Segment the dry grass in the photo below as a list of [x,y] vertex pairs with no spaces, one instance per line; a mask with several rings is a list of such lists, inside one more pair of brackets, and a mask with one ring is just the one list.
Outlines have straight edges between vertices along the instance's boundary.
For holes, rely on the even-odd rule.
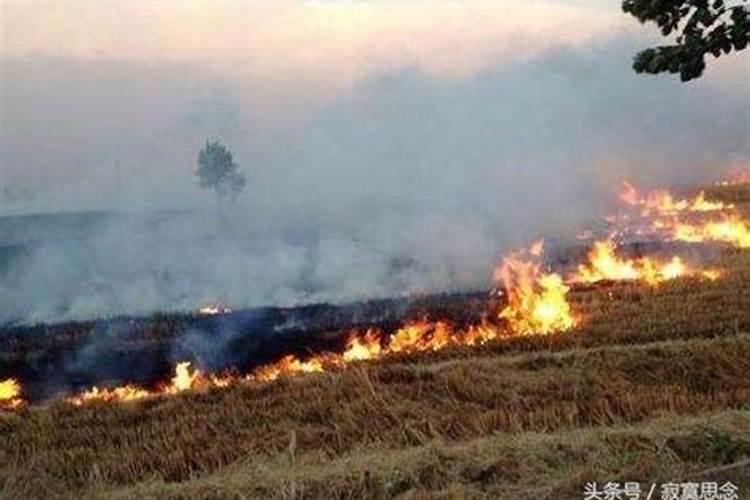
[[[634,284],[604,285],[574,291],[572,301],[585,320],[575,332],[545,337],[525,337],[484,346],[393,357],[378,363],[361,363],[345,371],[305,376],[262,385],[238,387],[122,405],[93,405],[78,409],[59,403],[0,416],[0,495],[9,498],[393,498],[578,498],[585,481],[661,481],[692,477],[705,469],[750,457],[750,274],[750,251],[724,254],[720,264],[729,270],[726,278],[715,282],[685,279],[650,288]],[[739,481],[750,476],[748,469],[733,472]]]
[[[92,498],[104,496],[121,499],[160,498],[291,498],[290,492],[296,491],[299,497],[318,498],[449,498],[580,499],[583,486],[587,481],[660,481],[689,480],[700,477],[699,472],[747,452],[750,445],[750,412],[727,411],[695,417],[662,417],[640,426],[620,426],[549,433],[529,433],[492,435],[457,444],[439,440],[406,449],[386,450],[361,448],[343,457],[327,460],[311,455],[293,465],[291,455],[286,451],[270,458],[247,457],[228,467],[211,474],[181,483],[170,483],[156,479],[146,481],[134,487],[109,489],[104,485],[93,485],[83,495]],[[750,487],[748,469],[737,471],[741,476],[712,475],[711,480],[732,480],[743,487]],[[685,452],[685,442],[694,445],[695,453]]]
[[458,443],[497,434],[508,436],[529,432],[553,433],[584,427],[602,427],[642,422],[662,414],[688,415],[732,409],[745,410],[750,399],[750,335],[741,334],[712,339],[697,339],[506,356],[490,356],[426,363],[395,362],[361,366],[343,372],[298,378],[258,387],[244,387],[128,405],[97,405],[79,409],[60,404],[4,418],[0,428],[1,472],[6,493],[18,498],[83,492],[94,484],[126,485],[154,478],[165,482],[184,481],[217,471],[241,459],[272,463],[289,451],[290,432],[294,432],[296,464],[321,463],[363,453],[393,453],[438,443]]

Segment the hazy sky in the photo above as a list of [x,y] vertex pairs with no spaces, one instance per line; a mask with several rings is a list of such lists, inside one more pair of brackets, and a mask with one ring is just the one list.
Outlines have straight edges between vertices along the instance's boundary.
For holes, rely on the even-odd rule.
[[[633,50],[655,39],[653,32],[621,13],[618,2],[609,0],[549,1],[354,1],[124,0],[0,0],[2,19],[0,122],[0,183],[19,193],[33,192],[52,209],[108,205],[127,191],[126,201],[164,205],[188,203],[198,193],[188,172],[193,166],[198,145],[207,137],[225,139],[247,164],[278,164],[320,118],[349,98],[367,91],[368,83],[408,70],[418,72],[435,85],[458,86],[564,48],[586,54],[616,37],[633,40]],[[706,79],[692,86],[719,86],[722,92],[740,86],[744,75],[739,62],[715,65]],[[630,66],[629,54],[623,52],[622,67]],[[551,113],[565,101],[550,103]],[[275,165],[277,173],[290,165]]]
[[414,65],[440,76],[464,76],[509,57],[525,56],[558,43],[581,43],[597,35],[632,26],[609,1],[593,2],[528,1],[466,2],[422,1],[311,1],[167,0],[161,1],[91,0],[4,0],[4,56],[58,56],[97,60],[105,59],[171,62],[194,62],[228,70],[249,72],[273,79],[308,77],[338,84],[397,67]]
[[33,252],[14,262],[0,262],[0,318],[53,319],[192,308],[212,299],[234,306],[349,300],[423,291],[486,288],[499,255],[535,237],[575,234],[577,226],[594,220],[624,178],[651,184],[678,184],[718,178],[730,166],[750,163],[750,51],[710,63],[705,77],[685,85],[672,75],[638,76],[631,69],[632,56],[640,49],[660,41],[656,31],[621,13],[618,0],[540,1],[320,1],[316,2],[213,0],[0,0],[0,214],[115,208],[141,214],[151,208],[215,208],[211,195],[200,190],[193,175],[200,146],[209,138],[226,142],[247,174],[247,187],[226,221],[210,210],[117,218],[74,218],[45,227],[0,220],[0,246],[33,241]]

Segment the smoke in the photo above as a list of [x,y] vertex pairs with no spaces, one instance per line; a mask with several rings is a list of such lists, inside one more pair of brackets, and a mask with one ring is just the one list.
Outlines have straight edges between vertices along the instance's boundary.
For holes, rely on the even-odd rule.
[[[78,215],[8,217],[0,219],[0,321],[32,322],[193,309],[210,301],[235,307],[350,301],[367,298],[449,290],[479,289],[489,285],[492,267],[503,252],[534,237],[564,235],[601,212],[621,178],[655,184],[696,182],[719,176],[725,165],[750,159],[750,90],[744,86],[719,86],[710,77],[685,86],[667,77],[649,78],[632,74],[629,61],[640,44],[629,38],[614,38],[579,47],[562,47],[460,78],[442,78],[410,66],[375,74],[333,97],[312,83],[301,96],[291,85],[272,89],[247,84],[242,78],[201,73],[187,66],[150,67],[136,63],[86,63],[55,59],[4,63],[3,94],[2,185],[38,193],[25,202],[4,203],[4,212],[102,210]],[[248,177],[248,187],[238,203],[215,206],[209,193],[198,191],[193,174],[198,150],[207,138],[219,138],[231,148]]]

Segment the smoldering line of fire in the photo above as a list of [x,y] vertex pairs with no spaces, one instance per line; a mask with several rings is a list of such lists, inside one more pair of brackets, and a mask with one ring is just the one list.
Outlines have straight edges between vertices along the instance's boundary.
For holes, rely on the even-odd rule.
[[[504,287],[507,303],[501,311],[489,319],[465,328],[456,328],[446,321],[413,320],[390,334],[374,328],[361,332],[349,331],[343,352],[322,352],[305,359],[288,354],[276,362],[261,366],[247,375],[209,374],[191,368],[191,362],[181,362],[176,365],[174,378],[150,390],[134,385],[126,385],[109,389],[96,387],[67,399],[71,404],[80,405],[92,400],[109,401],[127,401],[209,387],[224,387],[238,383],[269,382],[283,375],[340,369],[352,362],[378,359],[395,353],[436,350],[457,345],[475,345],[515,335],[547,334],[566,331],[575,327],[582,319],[572,311],[566,299],[570,287],[580,283],[591,283],[599,281],[639,280],[651,285],[675,278],[691,275],[713,280],[719,278],[723,272],[713,269],[693,269],[677,256],[662,261],[648,257],[629,259],[616,255],[617,247],[612,237],[593,243],[588,263],[579,265],[577,272],[564,279],[559,274],[543,272],[541,261],[543,247],[541,241],[524,251],[507,256],[495,273],[495,280]],[[692,199],[677,200],[668,191],[658,190],[643,196],[627,183],[619,196],[625,203],[639,211],[639,216],[649,220],[648,233],[664,238],[699,243],[710,241],[725,242],[739,248],[750,248],[750,225],[735,212],[732,205],[707,200],[703,191]],[[22,408],[21,386],[14,378],[0,382],[0,406],[9,409]],[[680,221],[677,216],[681,213],[721,213],[722,219],[698,223]],[[610,218],[610,222],[628,227],[632,222],[629,216]],[[213,307],[205,311],[212,314],[227,312],[227,308]],[[643,234],[643,227],[638,227],[635,234]]]

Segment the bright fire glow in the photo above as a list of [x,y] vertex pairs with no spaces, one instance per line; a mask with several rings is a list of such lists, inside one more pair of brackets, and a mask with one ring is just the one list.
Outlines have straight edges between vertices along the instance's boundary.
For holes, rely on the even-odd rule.
[[313,358],[307,361],[303,361],[292,355],[287,355],[277,362],[269,365],[263,366],[253,372],[253,374],[248,378],[263,381],[270,381],[275,380],[283,375],[292,374],[322,372],[324,371],[324,366],[323,359]]
[[171,383],[165,390],[165,392],[172,393],[176,393],[191,389],[198,380],[202,377],[202,373],[198,370],[192,371],[190,367],[191,363],[189,362],[179,362],[175,368],[175,376],[171,379]]
[[23,400],[20,396],[21,392],[21,386],[16,379],[12,378],[0,381],[0,409],[14,409],[23,405]]
[[[558,274],[546,274],[540,271],[540,265],[536,259],[525,259],[519,254],[513,254],[504,260],[501,266],[496,272],[496,277],[500,279],[504,285],[508,296],[508,304],[499,314],[500,318],[507,321],[514,333],[523,335],[532,334],[547,334],[571,329],[577,324],[566,298],[569,289]],[[532,257],[539,257],[533,253],[539,248],[535,245],[530,253]]]
[[131,401],[143,399],[151,395],[149,391],[133,385],[126,385],[113,388],[99,388],[97,385],[90,389],[68,399],[67,401],[78,406],[90,401],[102,401],[106,402],[123,401]]
[[68,399],[69,402],[75,405],[80,405],[90,401],[103,401],[107,402],[120,401],[134,401],[161,394],[176,394],[194,388],[199,382],[203,380],[203,374],[198,370],[190,370],[191,362],[179,362],[175,368],[175,374],[169,384],[156,390],[152,391],[130,384],[125,385],[113,388],[102,388],[95,386],[90,389]]
[[734,206],[722,202],[707,200],[703,191],[699,192],[696,196],[690,199],[676,199],[668,190],[655,190],[642,195],[633,185],[626,181],[623,185],[619,193],[619,197],[622,201],[631,206],[640,208],[642,215],[647,217],[651,215],[673,215],[682,212],[708,212],[728,209]]
[[346,344],[346,349],[342,355],[343,360],[346,362],[361,361],[379,358],[383,352],[379,335],[374,329],[370,329],[361,337],[351,334]]
[[677,224],[674,229],[673,239],[689,242],[695,242],[716,241],[729,243],[738,248],[750,248],[750,225],[745,221],[736,216],[732,215],[720,221],[711,221],[694,224],[685,222]]
[[204,305],[199,308],[199,313],[203,315],[213,315],[224,314],[232,312],[231,308],[225,306],[214,304],[210,304],[208,305]]
[[[341,369],[355,362],[380,359],[390,355],[441,350],[452,346],[479,345],[495,339],[519,335],[548,334],[570,330],[581,321],[567,301],[570,284],[606,281],[637,281],[653,285],[684,276],[698,276],[712,280],[720,279],[722,272],[714,269],[694,270],[677,255],[667,259],[651,257],[628,258],[617,255],[617,247],[612,238],[594,242],[586,261],[565,281],[560,274],[542,271],[543,240],[538,241],[526,250],[508,255],[495,271],[495,280],[503,286],[508,303],[491,319],[482,321],[478,324],[457,326],[445,321],[433,321],[427,318],[409,322],[389,333],[373,328],[362,332],[350,331],[340,352],[323,352],[302,358],[289,354],[274,362],[260,366],[245,375],[227,374],[205,374],[186,361],[176,364],[174,376],[168,382],[152,390],[129,384],[112,388],[95,387],[67,400],[78,406],[89,401],[129,401],[211,387],[225,387],[239,383],[268,382],[285,376]],[[643,217],[656,216],[637,230],[690,242],[717,241],[727,242],[741,248],[750,248],[750,226],[733,211],[733,205],[707,200],[703,191],[691,199],[677,199],[664,189],[641,195],[631,184],[625,183],[619,198],[638,209]],[[0,408],[20,404],[20,386],[13,378],[0,383]],[[702,212],[729,211],[721,221],[683,222],[682,219],[696,220],[705,217]],[[199,308],[201,314],[212,315],[230,312],[230,308],[213,304]],[[626,225],[639,224],[638,217],[631,213],[611,220]],[[682,217],[682,212],[695,212],[689,216]],[[585,238],[593,238],[593,232],[587,232]]]
[[697,275],[711,279],[715,279],[719,277],[718,271],[713,270],[705,271],[694,271],[677,255],[666,261],[661,261],[648,257],[642,257],[635,259],[622,258],[616,255],[616,245],[612,240],[596,241],[588,255],[589,261],[579,266],[576,274],[571,277],[570,282],[593,283],[603,281],[639,280],[651,285],[655,285],[664,281],[671,280],[684,276]]
[[566,299],[567,289],[559,275],[541,273],[537,262],[543,249],[541,241],[528,250],[532,260],[524,261],[517,254],[505,260],[499,272],[509,298],[508,306],[498,315],[507,322],[507,329],[485,322],[458,330],[447,322],[423,320],[408,323],[387,336],[375,329],[369,329],[362,335],[351,331],[342,353],[323,352],[304,360],[292,355],[288,355],[273,363],[261,366],[244,376],[222,375],[205,375],[199,370],[192,370],[189,362],[177,363],[171,383],[153,391],[130,385],[108,389],[96,387],[68,399],[72,404],[80,405],[90,401],[129,401],[167,394],[174,394],[196,388],[223,387],[242,382],[269,382],[283,376],[319,372],[342,368],[353,362],[378,359],[392,354],[441,350],[450,346],[478,345],[503,336],[541,334],[571,329],[576,323]]
[[391,336],[388,348],[388,351],[395,352],[437,350],[441,349],[448,345],[453,333],[450,327],[446,323],[440,322],[433,323],[425,321],[408,324],[399,329]]

